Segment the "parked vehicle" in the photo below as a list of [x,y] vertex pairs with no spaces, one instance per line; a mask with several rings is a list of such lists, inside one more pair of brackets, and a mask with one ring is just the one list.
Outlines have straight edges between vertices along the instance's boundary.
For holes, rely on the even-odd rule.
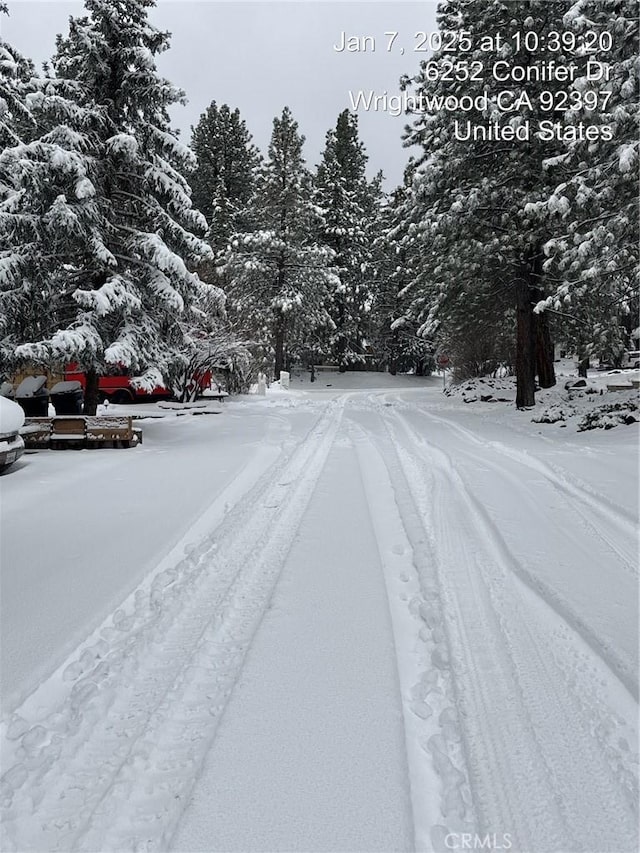
[[640,368],[640,350],[633,351],[628,351],[624,353],[621,365],[621,367],[626,368],[633,368],[637,369]]
[[[16,390],[11,382],[2,383],[0,394],[14,397],[25,410],[26,416],[46,416],[49,400],[53,403],[57,414],[80,414],[86,389],[86,373],[75,363],[70,363],[65,367],[62,376],[59,372],[38,376],[24,375]],[[133,376],[123,368],[118,374],[100,376],[98,382],[100,401],[106,399],[111,403],[122,404],[172,399],[171,389],[158,385],[150,391],[139,389],[132,384]],[[212,376],[211,371],[194,376],[194,381],[200,395],[210,387]],[[47,390],[47,384],[51,385],[50,391]]]
[[[172,395],[170,390],[161,386],[157,386],[150,392],[141,390],[131,385],[132,376],[124,369],[119,375],[100,376],[99,381],[99,391],[101,399],[108,399],[110,403],[122,404],[138,402],[170,399]],[[67,365],[64,371],[64,378],[66,382],[75,381],[79,382],[83,392],[86,388],[86,374],[74,363]]]
[[6,397],[0,395],[0,471],[4,471],[18,459],[24,451],[24,442],[18,431],[24,425],[25,416],[23,409],[17,404]]
[[[131,385],[133,377],[124,368],[119,374],[98,377],[100,399],[107,399],[110,403],[121,404],[136,402],[147,402],[172,399],[173,395],[169,389],[159,385],[151,391],[142,390]],[[76,364],[72,363],[65,367],[64,378],[65,382],[79,381],[83,394],[86,388],[86,375]],[[212,375],[209,370],[204,373],[195,375],[194,380],[198,386],[200,395],[211,386]]]

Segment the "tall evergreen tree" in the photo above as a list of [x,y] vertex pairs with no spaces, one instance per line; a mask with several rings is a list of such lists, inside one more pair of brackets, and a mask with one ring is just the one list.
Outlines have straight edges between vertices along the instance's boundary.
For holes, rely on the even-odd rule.
[[[375,273],[375,298],[372,311],[372,343],[379,365],[394,375],[399,371],[404,372],[412,369],[419,373],[431,367],[435,341],[417,335],[417,323],[407,291],[415,274],[413,266],[414,229],[406,217],[407,184],[394,192],[380,213],[379,234],[373,245],[373,265]],[[408,167],[405,181],[410,180],[411,167]]]
[[[26,101],[29,93],[33,91],[31,80],[34,76],[33,63],[24,57],[0,36],[0,149],[16,144],[35,132],[35,123],[28,109]],[[0,2],[0,16],[8,14],[8,9],[5,3]],[[10,181],[10,176],[0,176],[0,181]]]
[[547,163],[547,172],[555,187],[547,200],[536,207],[537,213],[554,236],[546,243],[544,269],[550,292],[537,309],[556,314],[562,323],[563,336],[579,355],[583,372],[591,352],[606,353],[614,357],[629,345],[629,334],[637,323],[639,287],[638,276],[638,244],[640,237],[638,202],[638,161],[640,114],[638,95],[638,0],[578,0],[565,15],[563,26],[579,36],[587,31],[598,33],[599,41],[609,36],[610,50],[600,52],[599,58],[606,61],[607,74],[598,79],[587,79],[585,66],[573,85],[578,91],[593,94],[604,107],[593,111],[575,109],[564,117],[567,122],[587,122],[610,128],[610,139],[600,135],[594,140],[569,140],[562,155]]
[[193,192],[193,202],[206,218],[209,229],[208,238],[216,256],[226,249],[227,242],[232,234],[251,230],[253,223],[253,198],[255,194],[257,175],[261,160],[257,147],[252,144],[250,135],[238,109],[231,110],[227,104],[218,105],[214,100],[201,116],[197,125],[192,130],[192,149],[196,157],[196,167],[189,179]]
[[3,55],[2,78],[3,121],[1,130],[5,143],[0,156],[0,370],[8,376],[20,362],[19,347],[26,340],[41,340],[55,333],[60,324],[70,319],[67,289],[72,287],[90,243],[106,225],[95,202],[93,159],[87,154],[91,135],[98,127],[101,116],[78,105],[64,83],[34,76],[32,65],[4,42],[0,47]]
[[[15,232],[7,220],[13,219],[11,211],[19,186],[13,166],[0,159],[0,374],[3,378],[9,374],[15,345],[15,333],[17,324],[29,326],[29,288],[20,285],[15,279],[16,265],[11,259],[9,251]],[[34,89],[28,84],[33,72],[32,64],[20,55],[17,50],[0,36],[0,150],[4,151],[8,148],[22,143],[28,134],[35,132],[35,122],[27,106],[27,97]],[[6,4],[0,3],[0,16],[9,13]]]
[[[538,96],[542,88],[557,90],[559,83],[509,82],[516,108],[503,109],[497,101],[498,91],[507,87],[488,71],[497,60],[509,68],[528,68],[542,59],[530,51],[521,33],[531,32],[543,38],[553,30],[562,29],[562,17],[569,3],[535,0],[477,3],[455,0],[440,4],[438,18],[441,32],[457,46],[455,51],[437,51],[413,80],[405,82],[417,99],[419,115],[407,137],[407,143],[420,145],[424,151],[414,181],[413,196],[421,222],[420,272],[414,280],[413,293],[417,303],[423,306],[418,316],[427,332],[447,324],[457,326],[457,335],[473,335],[477,316],[495,313],[497,319],[516,313],[516,338],[517,406],[525,407],[534,405],[535,374],[543,387],[554,384],[552,347],[547,319],[532,309],[544,296],[543,247],[549,236],[547,228],[532,214],[532,205],[549,197],[551,189],[543,163],[563,151],[561,140],[545,140],[536,133],[537,120],[543,117]],[[487,93],[486,109],[479,100],[471,111],[420,108],[435,98],[461,95],[461,84],[450,71],[458,61],[463,68],[483,67],[486,73],[464,82],[464,94],[475,100]],[[466,120],[472,124],[514,129],[532,128],[528,141],[467,135]],[[530,99],[519,99],[524,92]]]
[[376,217],[379,209],[380,177],[370,185],[365,174],[367,156],[358,134],[357,116],[345,109],[338,117],[336,127],[327,133],[325,149],[315,177],[315,202],[320,212],[319,239],[335,251],[335,270],[340,280],[330,295],[329,310],[335,328],[329,342],[331,354],[343,372],[349,365],[364,361],[364,341],[370,331],[369,314],[373,299],[373,271],[370,264]]
[[[187,355],[193,310],[199,300],[223,304],[222,291],[201,282],[191,270],[212,252],[200,236],[207,226],[203,216],[193,208],[184,172],[194,166],[194,157],[169,128],[168,106],[183,99],[183,94],[156,73],[155,57],[168,47],[169,36],[150,25],[146,17],[154,0],[86,0],[87,16],[70,19],[69,35],[58,39],[53,65],[57,78],[51,85],[75,96],[63,106],[59,122],[42,141],[58,149],[5,152],[2,156],[39,164],[37,168],[24,165],[21,182],[30,191],[14,195],[12,213],[28,218],[42,248],[38,259],[31,252],[27,265],[40,266],[38,295],[44,305],[55,305],[56,331],[17,348],[18,357],[50,363],[76,360],[87,373],[86,412],[96,411],[98,376],[120,365],[142,374],[141,385],[161,383]],[[24,265],[25,243],[14,246],[3,260],[15,283],[28,276]],[[49,103],[46,89],[43,105],[56,112],[55,95]],[[54,274],[47,279],[42,260]]]
[[225,272],[230,282],[228,291],[232,310],[249,336],[269,353],[276,378],[296,355],[320,345],[332,323],[326,307],[328,290],[337,286],[337,278],[329,268],[333,259],[332,251],[314,240],[317,229],[315,209],[311,199],[311,180],[302,155],[304,139],[286,106],[280,118],[275,118],[266,162],[261,172],[256,200],[256,213],[260,227],[256,230],[234,236],[227,254]]

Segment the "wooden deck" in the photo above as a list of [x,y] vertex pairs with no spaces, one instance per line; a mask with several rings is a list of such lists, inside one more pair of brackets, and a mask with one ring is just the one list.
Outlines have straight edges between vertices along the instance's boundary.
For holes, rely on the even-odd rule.
[[48,449],[123,448],[133,447],[142,442],[142,429],[133,427],[131,416],[74,416],[26,418],[25,426],[21,432],[27,449]]

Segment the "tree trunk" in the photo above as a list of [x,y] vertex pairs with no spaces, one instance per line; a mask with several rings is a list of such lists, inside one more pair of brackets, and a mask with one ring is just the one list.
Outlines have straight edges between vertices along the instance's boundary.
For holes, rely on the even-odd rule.
[[347,364],[345,363],[346,341],[344,337],[340,336],[337,342],[337,349],[336,347],[337,355],[338,367],[339,373],[344,374],[347,370]]
[[590,360],[589,356],[580,359],[578,367],[578,373],[579,377],[587,378],[588,374],[588,370],[590,365]]
[[390,374],[395,376],[397,374],[398,352],[398,346],[397,333],[393,333],[391,340],[391,343],[389,357],[388,370]]
[[521,409],[535,406],[535,338],[534,315],[532,310],[530,280],[531,274],[531,268],[527,263],[516,283],[516,382],[516,408]]
[[274,381],[278,381],[280,377],[280,372],[284,370],[284,334],[281,321],[278,321],[275,333],[275,356],[274,377]]
[[84,395],[84,414],[89,415],[95,415],[99,401],[99,374],[94,370],[86,370],[86,383]]
[[534,315],[535,328],[535,345],[536,367],[539,384],[541,388],[548,388],[552,387],[556,384],[556,380],[554,366],[554,349],[551,337],[549,325],[549,319],[546,312],[542,312]]
[[[546,388],[553,387],[556,383],[554,364],[554,349],[550,329],[549,316],[547,312],[534,313],[535,359],[536,371],[540,388]],[[535,280],[532,285],[530,296],[532,307],[543,299],[545,294],[541,286],[543,275],[543,254],[539,245],[534,255],[531,259],[533,276]]]
[[346,372],[346,365],[344,362],[344,354],[346,350],[346,339],[344,333],[344,316],[345,312],[343,303],[339,300],[338,304],[337,323],[336,322],[337,330],[336,344],[335,346],[336,360],[338,364],[338,368],[340,373]]
[[[274,381],[278,381],[280,377],[280,372],[284,370],[285,349],[284,330],[285,325],[282,313],[278,313],[275,328],[275,350]],[[278,258],[277,269],[277,287],[278,293],[283,294],[286,281],[286,270],[284,254],[282,252]],[[285,224],[284,219],[285,215],[284,210],[281,212],[282,218],[281,226],[284,229]]]

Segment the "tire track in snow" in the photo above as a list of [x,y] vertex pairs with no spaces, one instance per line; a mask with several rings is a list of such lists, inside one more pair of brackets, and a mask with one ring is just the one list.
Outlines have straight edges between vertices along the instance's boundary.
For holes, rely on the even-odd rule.
[[577,703],[567,690],[563,677],[541,639],[535,616],[525,603],[513,578],[507,549],[496,530],[486,523],[446,454],[428,445],[420,446],[400,418],[385,416],[415,499],[431,526],[432,543],[438,558],[443,603],[449,616],[448,627],[474,797],[483,832],[510,833],[515,850],[555,851],[560,850],[635,850],[637,846],[637,816],[612,772],[599,743],[595,741]]
[[[533,850],[537,824],[545,819],[544,809],[524,805],[526,785],[545,786],[545,779],[537,756],[526,762],[530,747],[530,735],[501,718],[495,706],[507,702],[512,689],[511,673],[504,665],[492,673],[493,690],[487,690],[485,680],[496,662],[505,663],[495,649],[488,648],[487,637],[495,640],[501,631],[493,610],[487,606],[480,612],[484,591],[476,581],[474,545],[456,530],[456,537],[462,553],[457,556],[455,575],[448,560],[443,560],[439,539],[445,531],[450,534],[451,519],[447,519],[443,531],[434,515],[433,499],[435,486],[431,472],[424,470],[421,458],[407,451],[405,442],[398,439],[388,420],[384,418],[391,442],[398,456],[409,490],[418,509],[434,560],[447,639],[458,713],[461,721],[466,760],[479,831],[482,835],[490,833],[513,842],[517,851]],[[432,842],[435,850],[444,852],[447,848],[446,837],[453,830],[447,824],[432,828]],[[509,754],[501,747],[505,732],[510,742],[510,748],[522,759],[513,767]],[[472,589],[472,607],[460,602],[459,594]],[[553,850],[561,849],[560,838],[555,837]]]
[[[448,664],[450,656],[446,636],[443,631],[443,617],[433,556],[419,513],[410,491],[394,446],[384,434],[375,434],[352,417],[349,428],[357,454],[387,587],[401,689],[416,849],[424,851],[433,849],[432,834],[441,839],[449,832],[473,832],[474,818],[456,708],[456,698]],[[444,817],[447,827],[439,825]]]
[[[529,586],[533,593],[537,595],[565,621],[570,629],[577,632],[593,651],[616,676],[637,701],[638,697],[638,679],[635,661],[621,654],[595,627],[587,622],[576,608],[538,575],[529,569],[509,551],[504,542],[505,557],[522,580]],[[566,502],[569,512],[578,514],[579,519],[586,521],[587,528],[625,563],[622,568],[634,577],[638,573],[632,571],[632,566],[618,548],[611,547],[610,537],[605,537],[602,532],[579,511],[572,502]],[[522,487],[516,476],[485,455],[481,459],[482,464],[491,467],[500,479],[513,483],[517,489]],[[474,502],[477,513],[483,517],[485,524],[491,528],[499,539],[503,539],[487,509],[465,485],[470,500]],[[403,418],[403,426],[412,436],[417,447],[435,449],[433,442],[428,442]],[[468,449],[456,447],[456,452],[460,452],[477,464],[478,458]],[[490,446],[468,433],[474,444],[486,448]],[[449,423],[421,410],[428,418]],[[460,435],[466,436],[467,430],[459,428]],[[511,455],[517,461],[521,461],[517,452]],[[565,501],[568,493],[559,491]],[[491,442],[491,447],[496,443],[501,449],[503,444]],[[451,465],[449,457],[440,449]],[[522,455],[531,462],[527,454]]]
[[[573,507],[590,527],[624,562],[625,569],[638,578],[637,525],[637,518],[626,509],[594,491],[585,484],[568,475],[566,471],[555,470],[545,462],[532,456],[528,453],[498,441],[483,440],[471,431],[448,419],[434,414],[421,408],[421,413],[428,419],[442,424],[457,433],[469,443],[484,449],[492,450],[525,466],[531,470],[544,476],[559,493],[574,499]],[[617,531],[617,535],[599,523],[603,516],[607,519],[608,525]],[[618,543],[619,538],[636,544],[621,548]]]
[[3,850],[153,850],[166,848],[181,816],[256,631],[264,614],[296,531],[332,445],[342,417],[344,400],[330,402],[318,422],[287,459],[273,467],[230,514],[214,537],[208,537],[177,566],[158,574],[149,588],[132,595],[133,609],[117,611],[96,645],[86,650],[56,678],[70,681],[63,702],[52,707],[19,709],[8,729],[5,751],[14,763],[2,778]]

